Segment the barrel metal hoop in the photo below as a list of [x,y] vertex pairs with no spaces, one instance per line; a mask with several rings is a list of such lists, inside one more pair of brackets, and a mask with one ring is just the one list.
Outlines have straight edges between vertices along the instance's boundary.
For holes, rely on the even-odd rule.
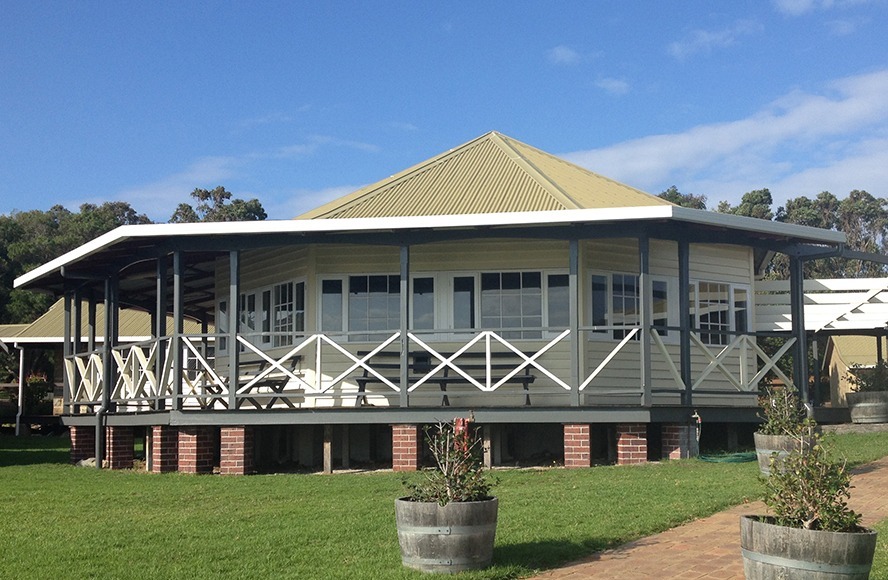
[[464,535],[477,534],[480,532],[487,532],[496,530],[496,523],[488,524],[468,526],[419,526],[399,525],[397,530],[401,533],[413,533],[429,535]]
[[836,565],[823,563],[809,562],[760,553],[741,548],[743,557],[752,561],[788,568],[832,574],[860,574],[869,573],[871,569],[871,564],[852,564]]
[[452,558],[446,559],[424,558],[402,556],[402,563],[407,565],[430,566],[455,566],[468,565],[477,563],[477,561],[470,558]]

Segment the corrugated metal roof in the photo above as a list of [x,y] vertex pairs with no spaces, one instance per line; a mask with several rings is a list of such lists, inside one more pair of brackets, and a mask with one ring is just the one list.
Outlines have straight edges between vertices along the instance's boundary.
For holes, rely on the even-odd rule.
[[296,219],[343,218],[365,218],[500,213],[670,205],[667,201],[599,175],[502,134],[490,132],[465,144],[376,183],[301,215]]
[[[28,325],[14,337],[14,341],[24,343],[47,342],[63,342],[64,330],[64,301],[60,299],[50,307],[48,311],[32,323]],[[151,317],[149,313],[142,311],[130,309],[122,309],[119,316],[118,333],[121,339],[134,340],[148,339],[152,336],[151,323]],[[100,303],[96,305],[96,337],[100,342],[104,335],[104,305]],[[83,341],[87,339],[88,305],[84,301],[81,311],[81,324]],[[187,318],[184,327],[186,333],[196,334],[201,332],[200,324]],[[167,329],[173,329],[173,321],[172,316],[167,316]]]

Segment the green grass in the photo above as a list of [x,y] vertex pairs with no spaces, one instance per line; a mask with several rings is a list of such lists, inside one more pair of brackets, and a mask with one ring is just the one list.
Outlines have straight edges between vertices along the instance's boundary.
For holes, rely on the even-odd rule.
[[[418,578],[422,575],[401,568],[392,503],[403,490],[401,476],[391,473],[226,477],[97,470],[69,466],[66,439],[0,437],[0,578],[214,578],[219,577],[282,578]],[[754,497],[759,493],[756,463],[710,463],[688,460],[629,467],[497,471],[500,514],[493,568],[469,578],[514,578],[559,565],[600,549],[653,533]],[[888,454],[887,434],[835,436],[833,446],[856,464]]]

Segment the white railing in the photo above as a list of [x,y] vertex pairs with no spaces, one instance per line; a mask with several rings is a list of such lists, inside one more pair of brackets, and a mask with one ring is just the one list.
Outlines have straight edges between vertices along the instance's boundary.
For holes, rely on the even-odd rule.
[[[172,340],[168,337],[112,348],[111,400],[119,411],[140,411],[156,409],[258,409],[361,405],[370,398],[385,406],[401,404],[401,333],[382,334],[377,342],[350,342],[348,336],[332,337],[321,333],[305,336],[289,350],[269,354],[243,335],[236,338],[240,359],[235,379],[231,379],[230,359],[216,356],[210,335],[181,335],[181,389],[174,389]],[[412,401],[433,401],[414,397],[423,393],[436,396],[470,392],[487,397],[510,385],[520,385],[528,405],[532,384],[535,400],[548,404],[567,404],[572,391],[569,350],[570,330],[542,334],[536,339],[506,339],[511,330],[474,332],[465,340],[450,332],[445,343],[416,332],[407,333],[408,365],[406,390]],[[691,334],[695,370],[691,391],[708,391],[714,383],[720,391],[753,393],[770,372],[788,385],[791,381],[777,364],[795,343],[790,337],[772,356],[766,353],[751,335],[733,335],[727,345],[710,346],[695,332]],[[639,351],[641,327],[620,327],[622,339],[611,347],[591,353],[587,347],[594,341],[580,340],[582,362],[577,391],[585,393],[645,393],[639,376],[621,376],[622,387],[614,387],[607,371],[617,359],[644,362],[627,346]],[[70,413],[89,412],[102,401],[104,366],[101,350],[69,357],[64,362],[70,388]],[[678,367],[678,344],[665,344],[657,328],[647,331],[652,359],[658,362],[657,390],[679,392],[687,390]],[[592,328],[583,328],[579,335],[584,339]]]

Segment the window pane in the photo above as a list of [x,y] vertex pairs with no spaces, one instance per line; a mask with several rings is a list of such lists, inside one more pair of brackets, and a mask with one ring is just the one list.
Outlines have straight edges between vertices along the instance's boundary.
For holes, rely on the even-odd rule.
[[434,299],[434,278],[417,278],[413,280],[413,299],[412,303],[413,313],[413,328],[420,330],[434,329],[434,313],[435,304]]
[[660,336],[667,336],[669,331],[665,328],[668,326],[668,285],[666,281],[660,280],[652,280],[652,292],[653,296],[652,305],[653,309],[652,316],[653,325]]
[[748,303],[747,290],[740,288],[734,288],[734,318],[735,330],[739,333],[746,333],[748,330]]
[[[730,336],[725,332],[729,330],[729,284],[706,282],[698,282],[698,316],[701,339],[705,344],[722,345],[728,344]],[[708,330],[722,332],[704,332]]]
[[454,282],[453,307],[453,326],[457,329],[471,329],[475,327],[475,281],[474,277],[455,277]]
[[[591,326],[607,326],[607,280],[605,276],[597,275],[592,275],[592,302],[591,306],[592,314]],[[592,332],[601,334],[606,333],[606,330],[596,330]]]
[[569,316],[569,276],[565,274],[559,274],[557,275],[549,275],[547,279],[548,326],[554,329],[560,329],[565,328],[570,325]]
[[322,280],[321,330],[325,332],[331,331],[340,332],[343,326],[342,321],[342,280]]

